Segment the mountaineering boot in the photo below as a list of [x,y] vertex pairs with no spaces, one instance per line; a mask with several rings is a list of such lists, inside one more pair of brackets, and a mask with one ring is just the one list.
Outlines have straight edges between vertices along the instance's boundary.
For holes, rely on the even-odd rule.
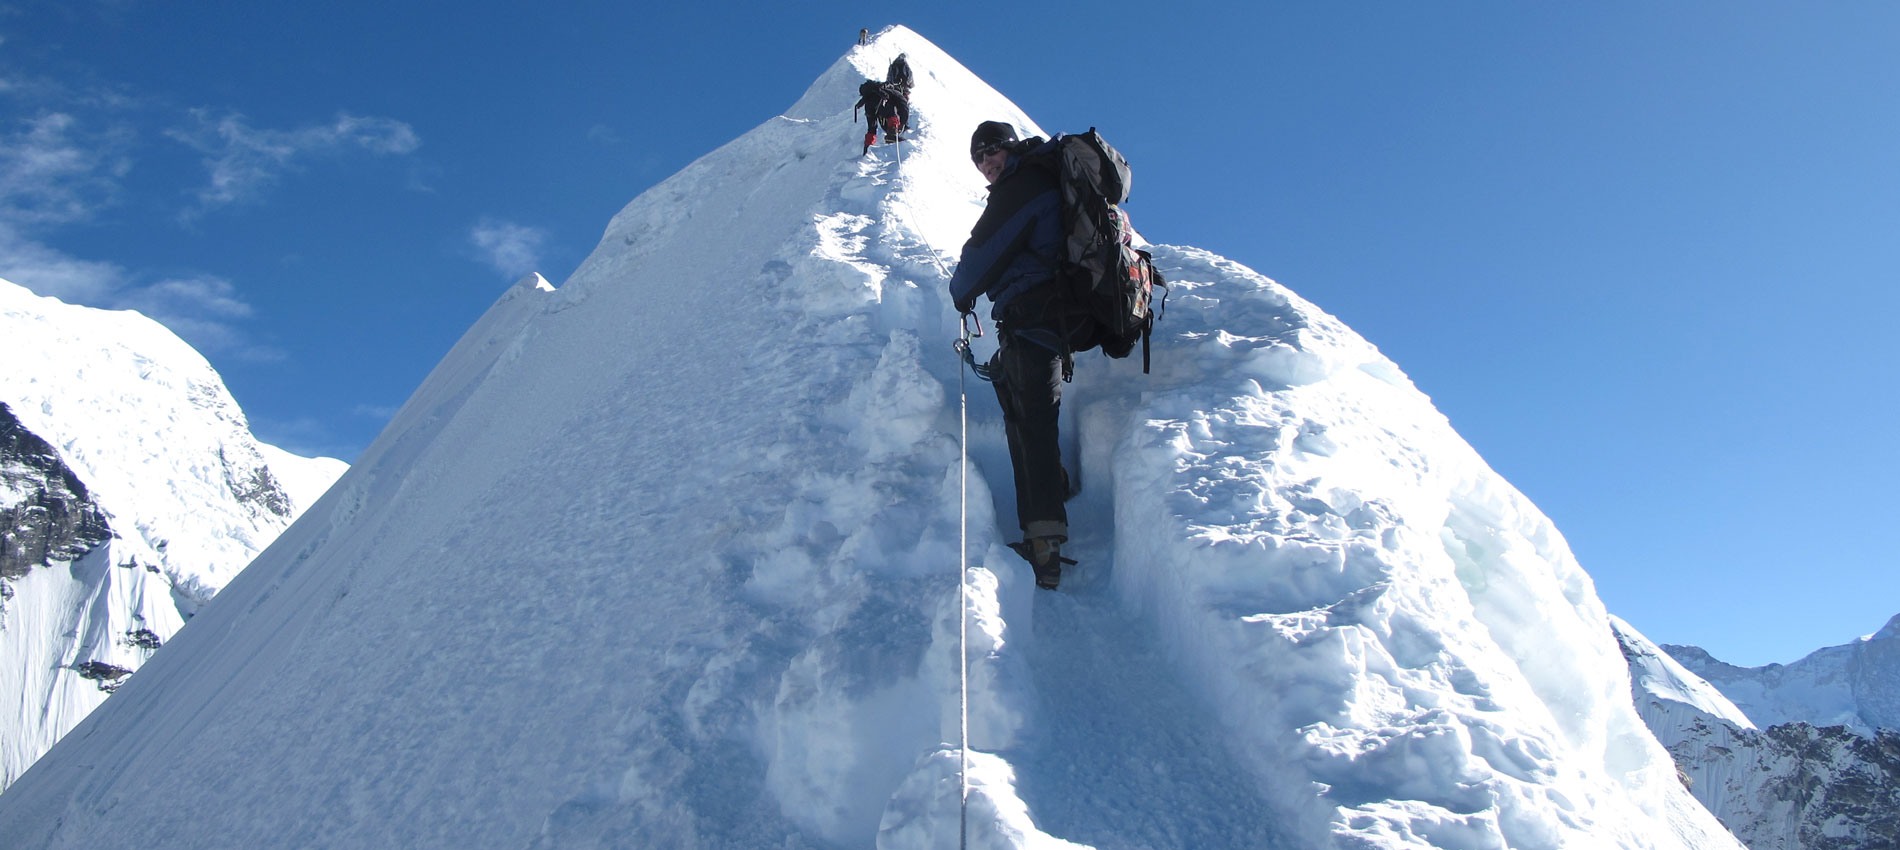
[[1048,537],[1040,537],[1029,540],[1030,562],[1034,570],[1038,587],[1053,590],[1059,585],[1061,571],[1061,559],[1059,545],[1056,538]]
[[1074,565],[1076,561],[1060,556],[1060,545],[1065,538],[1050,536],[1030,538],[1021,542],[1008,545],[1032,565],[1038,587],[1051,590],[1057,589],[1060,580],[1062,563]]

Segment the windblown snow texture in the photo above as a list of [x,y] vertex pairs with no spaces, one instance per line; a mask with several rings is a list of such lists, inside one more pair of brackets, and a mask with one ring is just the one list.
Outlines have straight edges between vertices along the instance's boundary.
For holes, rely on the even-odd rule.
[[257,442],[220,378],[196,352],[157,323],[131,312],[111,312],[64,304],[0,280],[0,340],[5,340],[0,380],[0,708],[0,788],[4,788],[144,663],[184,622],[342,472],[341,461],[303,459]]
[[[954,847],[958,836],[959,389],[967,390],[969,423],[970,847],[1737,848],[1680,785],[1667,755],[1638,719],[1606,613],[1554,527],[1479,459],[1393,364],[1335,319],[1251,270],[1195,248],[1154,245],[1158,266],[1175,285],[1148,377],[1134,363],[1083,356],[1066,407],[1086,488],[1072,506],[1074,568],[1059,593],[1039,592],[1013,552],[1008,462],[990,389],[959,374],[945,270],[981,209],[984,188],[966,156],[969,128],[988,118],[1040,132],[1019,110],[926,40],[896,27],[838,61],[789,109],[641,195],[613,219],[597,251],[556,291],[518,284],[463,337],[346,477],[116,695],[0,801],[0,832],[34,846],[601,847]],[[916,73],[912,139],[859,156],[854,92],[902,50]]]

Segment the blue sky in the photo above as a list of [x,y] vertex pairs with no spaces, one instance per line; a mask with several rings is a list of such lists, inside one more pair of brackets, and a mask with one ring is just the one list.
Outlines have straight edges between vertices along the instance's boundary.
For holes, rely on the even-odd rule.
[[165,320],[218,367],[264,439],[297,451],[354,457],[465,328],[520,274],[536,269],[558,284],[585,258],[614,212],[648,186],[784,109],[868,27],[900,22],[930,38],[1053,130],[1099,126],[1137,167],[1131,214],[1150,239],[1213,249],[1275,278],[1346,321],[1399,363],[1481,453],[1557,522],[1612,609],[1661,642],[1694,642],[1737,664],[1782,662],[1874,630],[1900,610],[1900,574],[1889,545],[1897,511],[1893,320],[1900,308],[1900,5],[1882,2],[1318,3],[1099,5],[1083,20],[1069,4],[838,3],[819,13],[780,3],[680,4],[575,3],[549,13],[482,1],[241,6],[120,0],[0,3],[0,276],[76,303],[136,308]]

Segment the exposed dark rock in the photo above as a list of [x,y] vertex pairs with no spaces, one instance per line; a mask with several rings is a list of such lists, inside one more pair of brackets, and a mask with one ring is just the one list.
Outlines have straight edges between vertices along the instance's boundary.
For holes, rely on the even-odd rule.
[[125,677],[131,674],[132,670],[107,663],[96,661],[89,661],[78,664],[75,669],[81,677],[98,682],[100,690],[110,692],[117,688]]
[[[1883,729],[1870,736],[1842,726],[1818,727],[1799,722],[1774,726],[1764,730],[1744,730],[1713,720],[1723,728],[1692,729],[1669,749],[1684,771],[1716,779],[1713,798],[1705,801],[1728,828],[1755,850],[1890,850],[1900,846],[1900,733]],[[1727,746],[1710,746],[1711,739],[1725,741]]]
[[260,461],[250,464],[235,464],[221,447],[219,454],[225,469],[227,486],[238,502],[254,510],[288,519],[293,509],[289,497],[267,467]]
[[0,578],[19,578],[35,567],[77,559],[112,537],[108,521],[83,484],[48,442],[26,429],[6,404],[0,402],[0,500],[0,547]]
[[155,650],[161,647],[162,642],[158,634],[149,629],[140,628],[127,631],[125,636],[126,642],[130,645],[149,650]]

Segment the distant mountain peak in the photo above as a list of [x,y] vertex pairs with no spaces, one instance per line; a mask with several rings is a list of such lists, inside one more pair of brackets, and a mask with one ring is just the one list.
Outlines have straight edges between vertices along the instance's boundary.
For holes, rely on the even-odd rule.
[[1670,646],[1665,649],[1686,667],[1719,688],[1759,724],[1765,726],[1801,721],[1818,726],[1845,725],[1864,735],[1881,729],[1900,730],[1900,639],[1900,614],[1874,633],[1841,645],[1821,648],[1791,663],[1743,667],[1724,662],[1695,646]]
[[1900,732],[1885,730],[1859,731],[1845,724],[1776,721],[1756,727],[1722,692],[1686,668],[1692,665],[1724,678],[1735,695],[1762,705],[1776,705],[1763,691],[1783,687],[1800,689],[1810,661],[1751,669],[1722,664],[1695,647],[1677,647],[1684,664],[1678,665],[1626,623],[1616,620],[1619,641],[1629,662],[1634,697],[1646,723],[1668,749],[1698,799],[1751,847],[1889,848],[1900,838],[1900,825],[1891,814],[1900,810]]
[[279,477],[292,475],[311,499],[342,472],[341,461],[299,458],[258,442],[222,380],[195,351],[156,322],[129,311],[107,311],[62,303],[0,280],[0,339],[5,339],[7,362],[0,374],[0,591],[0,726],[0,787],[4,787],[145,664],[192,616],[306,507],[287,492]]

